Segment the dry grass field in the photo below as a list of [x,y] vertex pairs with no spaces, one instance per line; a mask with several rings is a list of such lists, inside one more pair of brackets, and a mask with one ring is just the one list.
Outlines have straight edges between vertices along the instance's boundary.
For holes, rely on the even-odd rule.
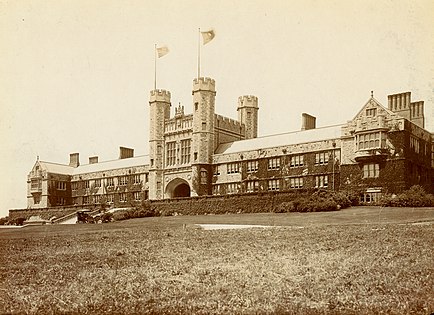
[[[98,225],[44,226],[15,229],[0,229],[0,314],[276,314],[431,314],[434,310],[434,256],[433,251],[434,209],[387,209],[359,207],[331,213],[226,215],[216,216],[191,216],[147,218]],[[198,228],[195,223],[227,223],[272,225],[276,227],[235,230],[220,230],[208,231]]]

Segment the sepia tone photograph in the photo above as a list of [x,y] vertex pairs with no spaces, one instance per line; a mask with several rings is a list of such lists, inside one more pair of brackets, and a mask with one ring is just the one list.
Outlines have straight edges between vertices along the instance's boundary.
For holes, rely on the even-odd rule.
[[433,252],[434,212],[434,2],[430,0],[286,0],[224,0],[96,1],[0,0],[0,171],[0,314],[434,314],[434,256]]

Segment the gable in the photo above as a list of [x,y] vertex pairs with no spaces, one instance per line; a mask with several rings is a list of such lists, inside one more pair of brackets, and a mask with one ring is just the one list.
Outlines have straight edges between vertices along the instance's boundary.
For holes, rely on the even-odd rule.
[[356,115],[352,120],[354,121],[359,119],[361,120],[365,120],[368,118],[374,118],[378,116],[382,116],[387,119],[391,118],[391,116],[395,114],[394,113],[381,105],[378,101],[371,97],[368,101]]

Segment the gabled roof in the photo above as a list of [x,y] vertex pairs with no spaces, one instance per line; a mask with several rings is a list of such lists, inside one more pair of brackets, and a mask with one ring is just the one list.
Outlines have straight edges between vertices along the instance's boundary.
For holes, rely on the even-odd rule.
[[395,115],[397,114],[385,107],[378,101],[373,97],[371,97],[359,111],[352,120],[356,119],[360,116],[363,115],[366,108],[367,107],[377,107],[379,108],[387,114],[390,115]]
[[45,170],[50,173],[69,175],[74,175],[88,173],[118,169],[123,168],[142,166],[149,164],[149,155],[144,155],[135,157],[102,162],[91,164],[87,164],[81,165],[76,168],[68,165],[49,162],[40,161],[38,162],[43,170]]
[[72,175],[75,168],[68,165],[53,163],[51,162],[39,161],[39,165],[41,166],[41,169],[46,171],[50,173],[61,174],[68,175]]
[[341,138],[341,129],[344,124],[337,125],[293,132],[261,137],[257,138],[226,143],[219,145],[215,153],[218,154],[225,154],[269,148],[277,147],[287,145],[299,144],[320,141]]

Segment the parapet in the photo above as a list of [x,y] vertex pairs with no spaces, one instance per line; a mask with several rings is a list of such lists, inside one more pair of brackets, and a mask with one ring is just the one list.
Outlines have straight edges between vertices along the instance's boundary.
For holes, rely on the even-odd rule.
[[245,96],[240,96],[238,99],[238,107],[258,107],[258,99],[256,96],[250,95],[243,95]]
[[151,90],[150,93],[150,102],[163,102],[170,103],[171,95],[170,91],[158,89],[156,90]]
[[193,92],[204,90],[202,91],[210,91],[215,92],[215,80],[207,77],[201,77],[199,78],[195,78],[193,82]]

